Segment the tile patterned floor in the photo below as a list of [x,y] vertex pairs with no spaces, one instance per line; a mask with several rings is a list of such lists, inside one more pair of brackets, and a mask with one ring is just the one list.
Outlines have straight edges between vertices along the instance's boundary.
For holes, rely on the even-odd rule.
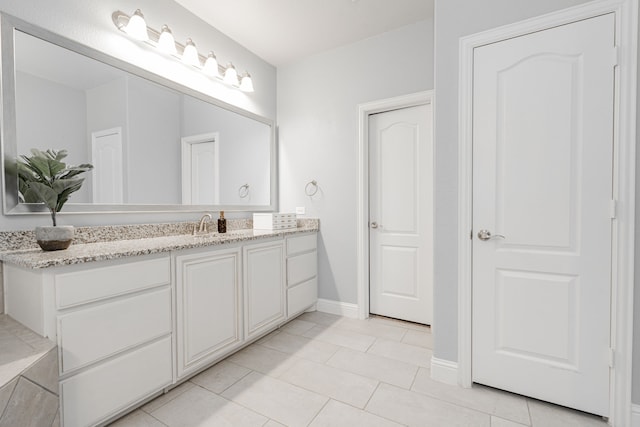
[[432,352],[432,336],[428,327],[377,317],[362,321],[315,312],[304,314],[283,327],[112,424],[113,427],[207,427],[228,426],[251,427],[301,426],[320,427],[464,426],[501,427],[577,427],[606,426],[605,422],[600,418],[482,386],[464,389],[430,380],[429,362]]

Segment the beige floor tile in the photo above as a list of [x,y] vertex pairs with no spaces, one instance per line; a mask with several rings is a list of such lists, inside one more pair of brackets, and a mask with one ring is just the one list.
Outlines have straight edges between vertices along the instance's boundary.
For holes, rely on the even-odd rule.
[[330,343],[362,352],[366,351],[374,342],[376,338],[371,336],[333,327],[327,327],[323,325],[319,325],[304,333],[303,336],[313,339]]
[[531,399],[528,402],[533,427],[604,427],[608,425],[601,417],[567,409],[556,405]]
[[367,406],[364,410],[409,426],[422,427],[439,427],[443,426],[452,427],[490,427],[490,415],[455,405],[418,393],[406,390],[387,384],[380,384]]
[[5,426],[50,426],[57,414],[59,405],[59,400],[57,396],[37,385],[22,377],[19,377],[9,401],[1,415],[0,425]]
[[327,404],[309,426],[311,427],[339,427],[352,426],[357,427],[361,426],[372,427],[402,427],[402,425],[375,415],[352,407],[343,403],[331,400]]
[[355,351],[348,349],[340,349],[327,363],[327,365],[353,373],[408,389],[414,380],[418,367],[407,363],[375,355]]
[[316,323],[299,319],[294,319],[286,324],[280,328],[280,331],[286,332],[290,334],[299,335],[303,334],[317,325]]
[[190,381],[212,392],[219,394],[252,371],[245,367],[233,363],[226,360],[223,360],[205,371],[192,378]]
[[194,384],[190,382],[185,382],[153,400],[148,403],[141,408],[145,412],[150,413],[155,410],[179,396],[183,393],[190,389],[194,387]]
[[145,412],[141,410],[137,410],[109,425],[111,427],[165,427],[166,425]]
[[58,395],[59,391],[58,357],[58,350],[56,348],[50,350],[39,360],[30,367],[23,375],[30,380],[35,383],[52,392],[53,394]]
[[325,365],[305,360],[301,360],[290,369],[283,374],[280,379],[287,382],[346,403],[359,408],[363,409],[378,385],[378,381]]
[[421,331],[419,330],[409,329],[403,338],[402,342],[407,344],[433,349],[433,336],[430,330]]
[[18,378],[15,379],[4,385],[0,389],[0,417],[4,411],[6,406],[8,403],[18,381]]
[[409,329],[401,327],[401,324],[395,325],[391,325],[379,322],[374,322],[368,319],[364,320],[345,318],[334,325],[338,328],[376,337],[396,341],[401,341]]
[[273,331],[259,339],[254,342],[253,344],[257,344],[261,345],[264,341],[268,340],[277,335],[280,333],[280,330],[277,330]]
[[297,357],[289,354],[259,345],[254,344],[225,359],[234,363],[259,372],[276,377],[289,368],[299,359]]
[[297,335],[293,335],[282,331],[281,333],[262,343],[263,346],[300,357],[322,363],[326,362],[340,347],[334,344],[312,339]]
[[343,317],[317,311],[311,312],[305,312],[296,319],[315,323],[319,325],[323,325],[328,326],[334,325],[342,319]]
[[200,387],[193,387],[150,414],[170,427],[191,427],[200,426],[215,427],[222,426],[226,427],[231,426],[256,427],[264,425],[269,419],[242,406],[221,397]]
[[463,388],[442,383],[431,379],[429,370],[420,368],[411,390],[458,405],[490,414],[515,422],[526,425],[530,424],[529,412],[526,399],[521,396],[487,387],[476,385],[471,388]]
[[[433,381],[430,377],[428,356],[432,345],[431,328],[381,317],[373,317],[365,321],[344,318],[324,313],[305,313],[252,345],[151,402],[118,422],[117,427],[150,427],[171,426],[198,427],[223,425],[277,427],[310,426],[385,426],[404,425],[426,427],[432,426],[533,427],[586,427],[607,426],[601,418],[482,386],[465,389]],[[8,390],[0,390],[0,405],[8,400]],[[9,333],[3,335],[0,327],[0,340],[16,336]],[[399,343],[397,330],[404,330]]]
[[526,425],[507,420],[491,415],[491,427],[529,427]]
[[277,379],[254,372],[252,372],[241,380],[225,391],[222,395],[227,398],[281,423],[287,426],[307,426],[329,399],[328,398]]
[[385,357],[424,367],[430,367],[432,352],[431,350],[426,348],[403,343],[379,339],[368,349],[367,353]]

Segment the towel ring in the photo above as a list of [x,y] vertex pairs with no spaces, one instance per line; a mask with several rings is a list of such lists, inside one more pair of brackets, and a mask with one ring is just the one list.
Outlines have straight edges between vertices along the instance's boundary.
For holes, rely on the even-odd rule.
[[249,185],[248,183],[239,187],[238,192],[239,197],[241,198],[245,198],[248,196],[249,192]]
[[313,181],[308,182],[305,187],[305,192],[307,196],[311,197],[315,195],[317,193],[318,189],[317,181],[315,180],[311,180]]

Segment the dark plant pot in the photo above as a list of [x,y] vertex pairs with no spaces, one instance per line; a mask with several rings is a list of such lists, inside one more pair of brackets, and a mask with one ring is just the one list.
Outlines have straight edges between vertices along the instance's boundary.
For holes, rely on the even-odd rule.
[[41,226],[35,228],[35,234],[38,245],[45,251],[54,251],[67,249],[72,243],[74,236],[74,226]]

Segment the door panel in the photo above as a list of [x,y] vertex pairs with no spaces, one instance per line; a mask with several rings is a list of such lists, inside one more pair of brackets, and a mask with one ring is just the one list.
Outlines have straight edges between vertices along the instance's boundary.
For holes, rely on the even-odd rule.
[[370,180],[370,220],[373,225],[370,234],[370,313],[427,324],[432,323],[433,231],[433,181],[431,121],[431,105],[423,105],[371,115],[369,120]]
[[[611,223],[614,77],[613,73],[614,15],[609,14],[477,48],[474,52],[473,192],[473,315],[472,377],[477,382],[605,416],[609,414],[609,377],[608,354],[610,343]],[[482,241],[479,230],[489,230],[494,236]]]
[[92,177],[93,181],[93,203],[106,204],[119,204],[123,203],[123,168],[122,145],[122,128],[115,128],[101,131],[92,132],[92,162],[94,166]]

